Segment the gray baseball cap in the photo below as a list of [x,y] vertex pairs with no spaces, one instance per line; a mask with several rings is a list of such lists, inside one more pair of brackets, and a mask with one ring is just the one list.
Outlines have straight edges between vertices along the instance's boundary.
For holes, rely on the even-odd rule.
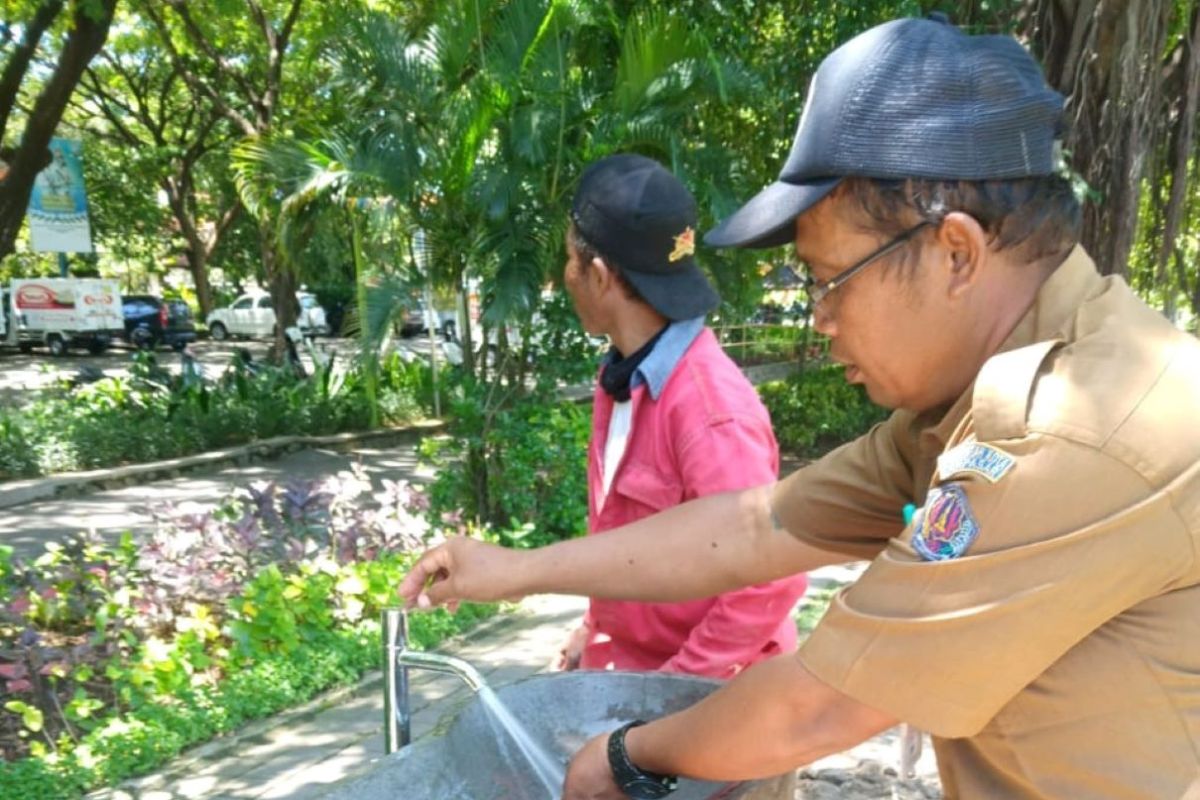
[[1064,98],[1047,86],[1040,68],[1026,49],[1010,36],[970,36],[940,17],[928,19],[902,19],[879,25],[843,44],[824,59],[814,75],[789,156],[778,178],[703,238],[712,247],[764,248],[784,245],[794,240],[794,219],[826,196],[846,176],[888,179],[982,180],[1019,178],[1052,174],[1055,168],[1055,141],[1060,131]]

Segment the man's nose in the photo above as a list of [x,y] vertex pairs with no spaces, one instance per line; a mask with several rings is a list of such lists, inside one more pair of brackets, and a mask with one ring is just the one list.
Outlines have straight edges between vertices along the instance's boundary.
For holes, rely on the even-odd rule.
[[829,303],[823,302],[815,306],[812,313],[814,330],[823,335],[831,338],[837,336],[837,329],[835,315],[833,314]]

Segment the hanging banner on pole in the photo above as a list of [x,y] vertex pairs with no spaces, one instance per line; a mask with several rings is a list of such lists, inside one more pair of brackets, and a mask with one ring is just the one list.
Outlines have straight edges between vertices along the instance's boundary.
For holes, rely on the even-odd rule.
[[40,172],[35,180],[28,208],[31,244],[33,250],[39,252],[92,252],[86,195],[83,179],[81,155],[81,143],[77,140],[53,138],[49,146],[52,156],[51,164]]

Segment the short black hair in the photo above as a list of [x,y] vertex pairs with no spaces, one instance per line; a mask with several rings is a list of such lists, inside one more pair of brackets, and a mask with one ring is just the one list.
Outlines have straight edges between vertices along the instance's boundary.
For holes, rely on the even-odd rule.
[[977,181],[957,180],[846,178],[838,188],[838,195],[851,201],[871,229],[895,237],[919,220],[939,224],[951,211],[966,213],[978,221],[993,246],[1000,250],[1009,250],[1029,264],[1053,260],[1056,265],[1080,241],[1081,207],[1069,181],[1059,174],[1015,179]]
[[568,235],[571,245],[578,254],[584,271],[590,270],[592,259],[598,258],[602,259],[616,278],[626,297],[631,300],[648,304],[646,300],[626,278],[620,265],[598,249],[579,231],[577,226],[572,222],[568,229]]

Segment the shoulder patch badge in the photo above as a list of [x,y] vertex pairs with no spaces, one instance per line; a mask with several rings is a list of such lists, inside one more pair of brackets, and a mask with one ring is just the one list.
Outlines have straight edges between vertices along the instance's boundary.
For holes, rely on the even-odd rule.
[[952,479],[965,473],[978,475],[993,483],[998,481],[1015,465],[1015,459],[1007,453],[992,445],[974,442],[968,442],[956,446],[941,454],[937,460],[937,469],[939,478],[944,481]]
[[917,516],[912,537],[912,546],[924,560],[935,561],[954,559],[963,555],[978,536],[979,528],[963,488],[959,484],[951,483],[930,489],[924,506]]

